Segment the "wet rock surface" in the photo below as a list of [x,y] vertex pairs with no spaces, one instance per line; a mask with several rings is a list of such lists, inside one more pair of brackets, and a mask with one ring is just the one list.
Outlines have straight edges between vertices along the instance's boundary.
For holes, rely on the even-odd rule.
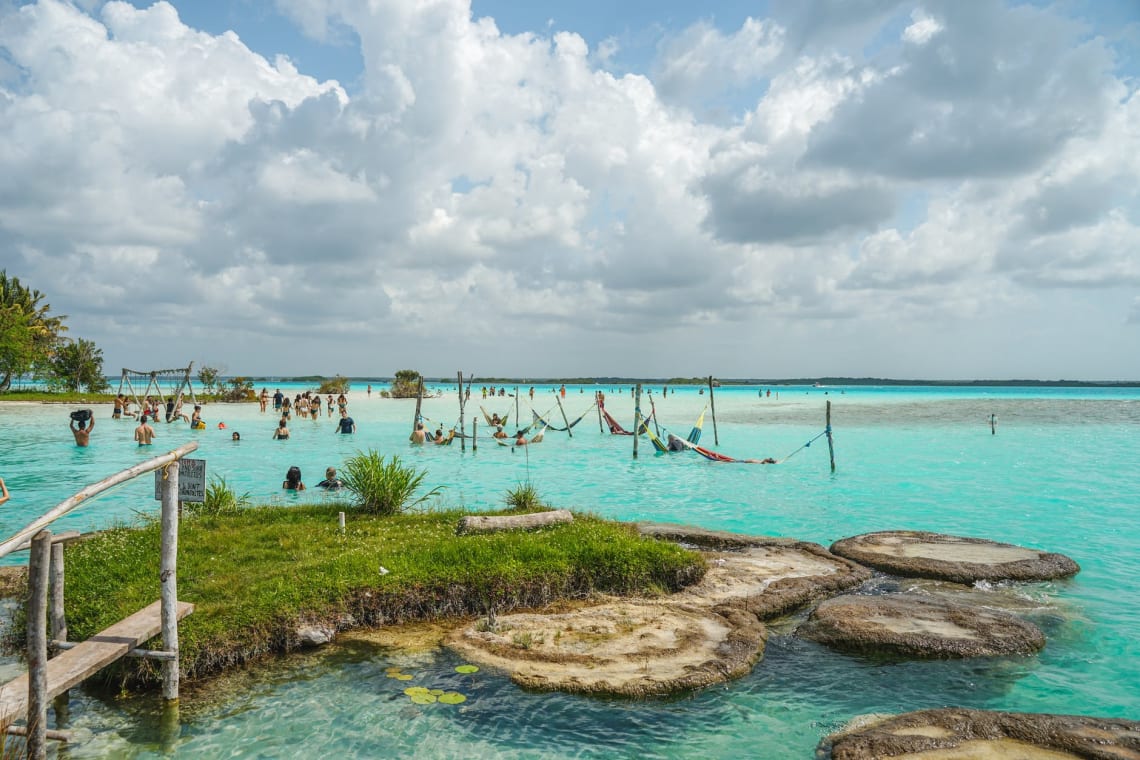
[[736,609],[717,614],[706,608],[651,601],[615,599],[599,605],[561,614],[513,614],[498,617],[492,627],[484,620],[461,628],[449,638],[448,644],[471,660],[507,670],[515,682],[527,688],[594,694],[639,697],[665,695],[704,687],[746,674],[762,654],[766,634],[764,626],[756,618]]
[[1079,716],[997,712],[952,708],[914,712],[868,722],[825,738],[819,746],[816,757],[837,760],[881,760],[887,758],[923,760],[1140,760],[1140,722]]
[[1037,581],[1068,577],[1079,572],[1079,565],[1067,556],[981,539],[918,531],[886,531],[859,535],[835,542],[830,548],[832,553],[884,572],[907,577],[929,578],[967,584],[979,581]]
[[799,631],[799,635],[837,649],[862,653],[878,653],[927,658],[953,658],[1027,654],[1035,653],[1045,646],[1045,637],[1037,627],[1012,615],[992,609],[913,594],[846,596],[828,600],[819,605]]

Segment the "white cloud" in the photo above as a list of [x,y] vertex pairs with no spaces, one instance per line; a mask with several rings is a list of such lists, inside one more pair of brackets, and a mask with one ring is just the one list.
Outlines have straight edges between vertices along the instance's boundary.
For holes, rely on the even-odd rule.
[[[457,361],[478,363],[509,339],[524,359],[496,361],[496,373],[674,373],[682,360],[724,375],[805,374],[821,348],[856,364],[827,372],[959,376],[971,361],[948,350],[999,324],[1014,348],[1001,355],[1011,376],[1036,358],[1015,349],[1017,331],[1035,314],[1079,301],[1091,319],[1137,322],[1137,307],[1120,293],[1139,282],[1140,98],[1115,68],[1109,47],[1055,9],[996,3],[894,2],[776,4],[774,15],[723,32],[706,23],[671,32],[649,74],[609,72],[612,43],[593,50],[573,31],[506,35],[462,0],[280,0],[312,37],[359,43],[364,69],[351,98],[337,82],[316,80],[282,54],[271,61],[250,51],[234,33],[213,35],[188,27],[165,2],[143,10],[110,2],[95,16],[56,0],[0,11],[0,149],[0,239],[5,267],[48,294],[79,335],[96,337],[113,364],[137,364],[141,311],[151,331],[180,326],[179,343],[149,347],[146,363],[164,363],[234,345],[233,371],[307,372],[389,372],[398,364],[442,373]],[[1093,374],[1140,376],[1136,352],[1108,350]],[[729,117],[706,121],[693,106],[725,94],[739,99]],[[761,366],[748,350],[761,331],[773,340]],[[994,372],[990,355],[974,365]]]

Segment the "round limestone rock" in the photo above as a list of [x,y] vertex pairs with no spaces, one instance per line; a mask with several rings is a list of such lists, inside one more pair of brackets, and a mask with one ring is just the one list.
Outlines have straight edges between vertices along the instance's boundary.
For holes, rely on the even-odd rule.
[[919,577],[969,584],[979,581],[1039,581],[1066,577],[1076,574],[1080,569],[1077,563],[1065,556],[977,538],[962,537],[919,531],[889,531],[865,534],[837,541],[830,547],[833,553],[885,572],[906,577]]
[[916,657],[937,658],[979,657],[1035,653],[1044,647],[1045,639],[1041,631],[1032,624],[1005,613],[990,609],[911,594],[893,594],[873,596],[845,596],[822,602],[799,630],[800,635],[836,649],[865,653],[885,653]]
[[1120,719],[1104,719],[1082,716],[994,712],[953,708],[908,713],[868,723],[825,738],[817,751],[817,757],[839,760],[1039,760],[1140,760],[1140,722]]
[[638,600],[617,600],[560,614],[517,614],[498,616],[494,630],[488,630],[485,620],[455,631],[447,643],[470,660],[509,671],[513,681],[527,688],[605,695],[660,696],[708,686],[747,674],[762,654],[766,635],[764,625],[745,612],[731,609],[723,613],[679,604]]
[[861,585],[871,575],[867,569],[848,560],[835,556],[819,545],[796,541],[775,541],[762,543],[733,551],[704,552],[709,568],[700,582],[674,595],[671,600],[698,606],[706,606],[718,611],[723,607],[734,607],[746,610],[763,620],[773,619],[818,599],[838,594]]

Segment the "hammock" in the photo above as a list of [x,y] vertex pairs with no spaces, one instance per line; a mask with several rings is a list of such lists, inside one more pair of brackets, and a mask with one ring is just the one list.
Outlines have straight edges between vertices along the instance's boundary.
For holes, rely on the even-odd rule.
[[725,455],[686,441],[682,441],[685,446],[695,451],[702,456],[711,461],[734,463],[765,464],[777,464],[776,460],[771,458],[761,459],[739,459]]
[[494,425],[498,424],[506,426],[507,420],[509,416],[509,412],[501,417],[498,423],[493,422],[492,416],[488,414],[486,410],[480,405],[480,409],[488,425],[494,426]]
[[697,421],[691,430],[686,440],[690,443],[695,444],[699,443],[701,435],[704,418],[708,407],[707,406],[703,409]]
[[573,421],[568,423],[567,427],[559,427],[555,426],[532,410],[532,415],[535,422],[540,422],[548,429],[558,432],[564,432],[571,429],[584,419],[584,417],[594,408],[592,404],[591,407],[587,408],[580,416]]
[[[506,447],[514,447],[518,436],[517,434],[515,437],[504,439],[494,439],[498,445]],[[541,443],[547,427],[544,425],[527,443]],[[518,432],[525,436],[526,434],[534,424],[539,424],[537,422]]]
[[[633,433],[624,429],[603,407],[601,411],[605,421],[609,428],[611,434],[618,435],[633,435]],[[648,424],[652,417],[652,413],[649,417],[642,417],[641,426],[639,430],[639,434],[644,434],[648,429]]]

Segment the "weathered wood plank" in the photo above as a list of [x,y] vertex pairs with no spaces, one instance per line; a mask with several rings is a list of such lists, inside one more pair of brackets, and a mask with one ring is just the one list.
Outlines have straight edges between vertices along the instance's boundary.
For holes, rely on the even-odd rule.
[[474,515],[466,516],[460,519],[457,532],[461,534],[466,533],[489,532],[505,530],[527,530],[562,523],[568,523],[573,521],[573,514],[567,510],[553,510],[519,515],[497,516],[484,516]]
[[[119,659],[161,631],[160,601],[157,601],[47,662],[47,692],[50,699],[75,686],[104,667]],[[0,687],[0,726],[26,716],[28,695],[28,676],[24,674]],[[194,604],[185,602],[178,602],[178,620],[194,612]]]

